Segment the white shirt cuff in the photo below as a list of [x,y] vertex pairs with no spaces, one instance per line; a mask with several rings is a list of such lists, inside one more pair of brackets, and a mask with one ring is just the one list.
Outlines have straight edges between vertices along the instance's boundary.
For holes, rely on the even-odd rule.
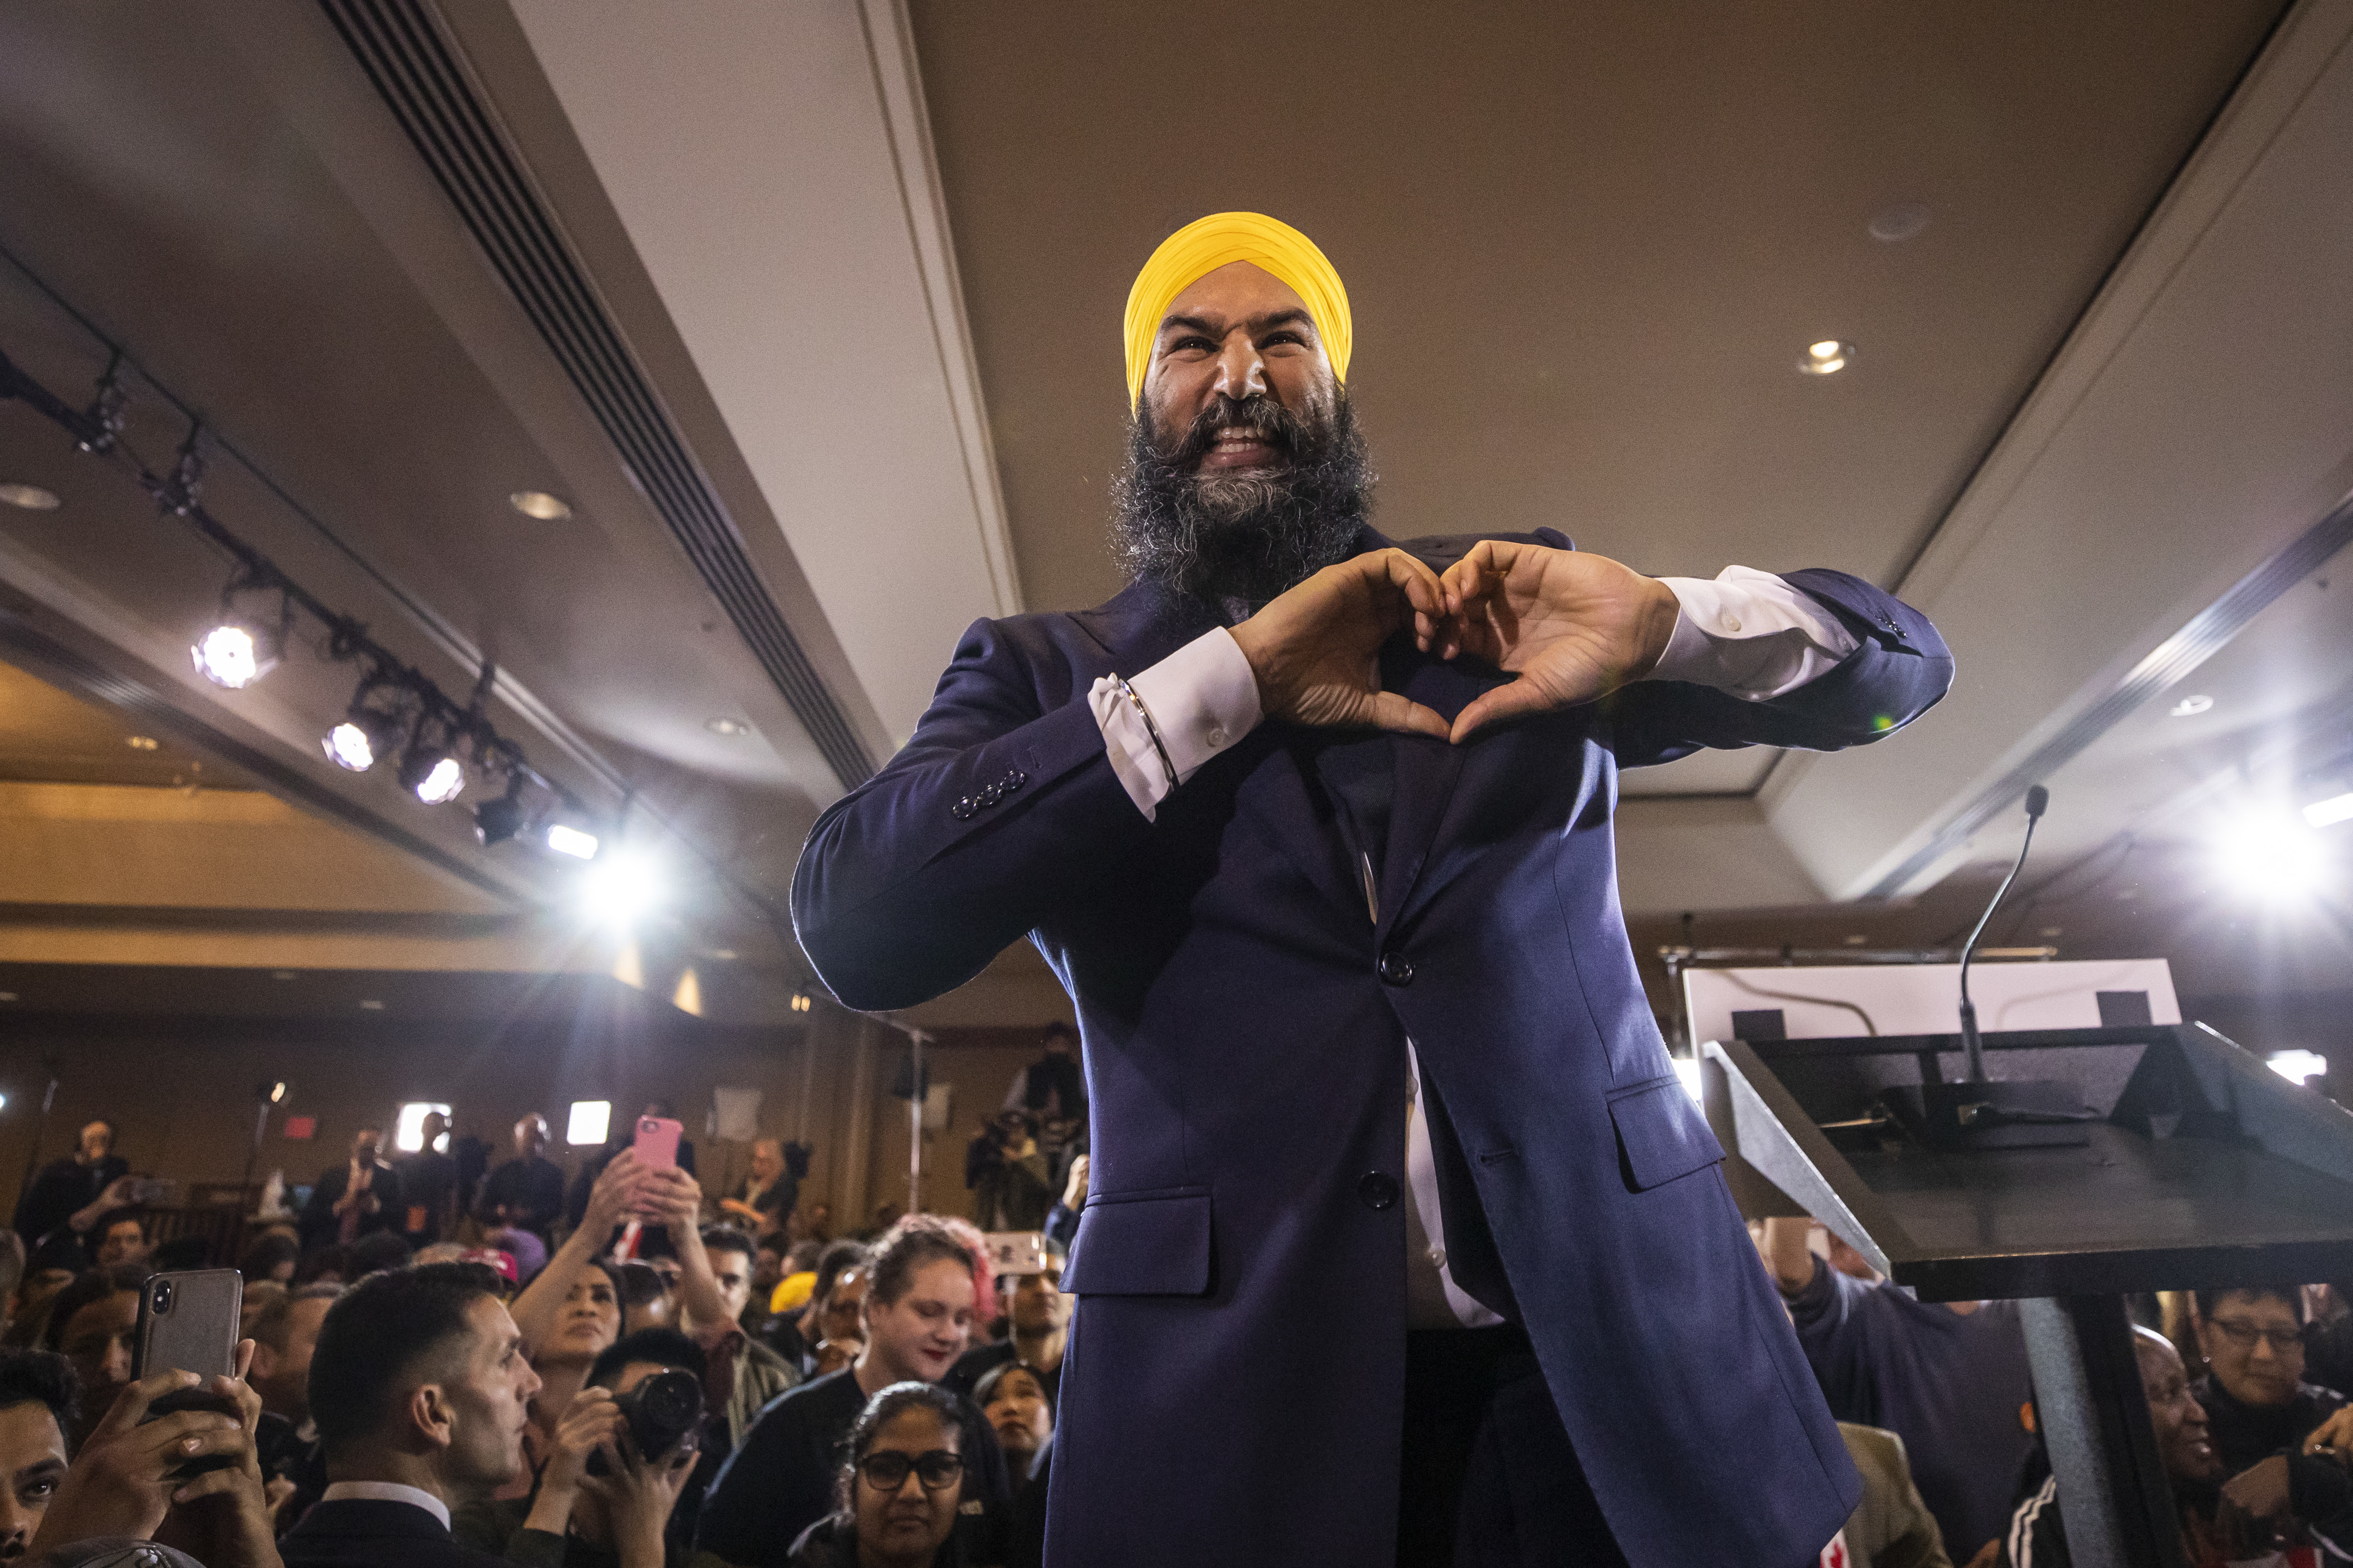
[[1148,710],[1169,758],[1165,766],[1148,724],[1111,676],[1096,680],[1088,700],[1104,738],[1108,760],[1131,798],[1148,820],[1156,819],[1157,804],[1214,756],[1230,748],[1258,726],[1262,716],[1255,677],[1247,658],[1227,629],[1218,628],[1202,636],[1130,679],[1129,686]]
[[1838,666],[1858,645],[1856,639],[1826,608],[1775,574],[1736,565],[1725,568],[1715,579],[1661,578],[1679,601],[1680,616],[1667,648],[1649,679],[1683,681],[1724,690],[1745,700],[1759,701],[1785,695]]

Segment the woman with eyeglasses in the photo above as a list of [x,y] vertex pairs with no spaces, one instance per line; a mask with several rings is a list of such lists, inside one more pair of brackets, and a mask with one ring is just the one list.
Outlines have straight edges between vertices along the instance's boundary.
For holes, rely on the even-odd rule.
[[851,1428],[846,1456],[837,1474],[835,1510],[796,1541],[789,1560],[792,1568],[964,1568],[965,1559],[954,1536],[964,1488],[964,1406],[958,1396],[936,1384],[909,1382],[892,1384],[875,1394]]
[[2337,1393],[2306,1381],[2302,1292],[2296,1286],[2200,1290],[2193,1295],[2195,1334],[2210,1371],[2191,1387],[2210,1419],[2213,1443],[2228,1473],[2234,1475],[2271,1455],[2296,1445],[2347,1403]]

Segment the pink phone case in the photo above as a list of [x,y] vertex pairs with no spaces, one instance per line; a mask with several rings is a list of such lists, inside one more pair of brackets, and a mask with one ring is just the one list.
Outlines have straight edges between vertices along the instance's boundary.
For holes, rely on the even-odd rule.
[[675,1167],[683,1125],[680,1121],[643,1116],[638,1120],[633,1146],[638,1162],[647,1165],[662,1168]]

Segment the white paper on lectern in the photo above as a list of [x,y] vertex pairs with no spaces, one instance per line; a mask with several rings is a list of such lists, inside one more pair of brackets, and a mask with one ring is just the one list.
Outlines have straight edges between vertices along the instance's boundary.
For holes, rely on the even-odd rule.
[[[1693,1041],[1735,1039],[1734,1012],[1780,1010],[1786,1038],[1957,1033],[1958,969],[1957,964],[1689,969],[1683,978]],[[1976,963],[1970,968],[1970,990],[1983,1031],[2100,1026],[2099,992],[2146,993],[2153,1025],[2182,1022],[2167,960],[2146,960]]]

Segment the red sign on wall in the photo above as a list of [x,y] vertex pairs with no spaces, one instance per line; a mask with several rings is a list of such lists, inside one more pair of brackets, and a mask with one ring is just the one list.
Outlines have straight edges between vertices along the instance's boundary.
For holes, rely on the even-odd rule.
[[317,1118],[308,1115],[290,1115],[285,1119],[282,1129],[282,1137],[290,1141],[309,1141],[315,1136]]

